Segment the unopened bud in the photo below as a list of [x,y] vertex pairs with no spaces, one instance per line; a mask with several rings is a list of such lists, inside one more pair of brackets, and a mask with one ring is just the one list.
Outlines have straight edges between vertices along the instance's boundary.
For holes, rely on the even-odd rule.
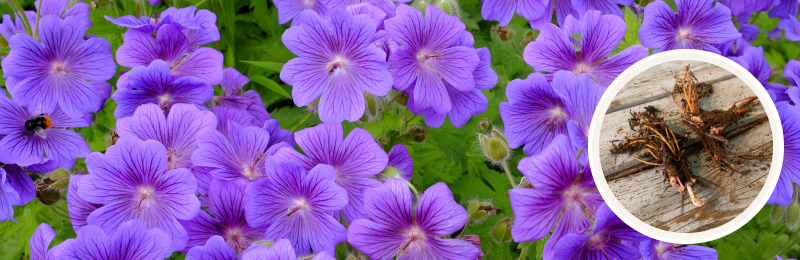
[[61,190],[64,190],[68,188],[69,184],[70,177],[68,176],[65,178],[63,178],[51,184],[51,187]]
[[510,150],[508,142],[504,136],[496,129],[492,129],[492,131],[487,134],[479,134],[479,140],[482,150],[484,154],[490,161],[494,163],[498,163],[504,161],[508,159],[510,154]]
[[787,207],[786,208],[786,224],[787,228],[791,231],[795,231],[800,223],[800,206],[797,202],[793,202]]
[[408,132],[403,135],[403,139],[406,140],[410,140],[410,141],[419,143],[425,140],[428,132],[428,130],[422,127],[415,125],[411,127],[411,128]]
[[407,101],[408,103],[409,96],[403,92],[398,92],[398,94],[394,97],[394,101],[403,106],[407,106]]
[[782,220],[786,210],[786,207],[782,207],[777,205],[773,205],[771,206],[770,215],[770,223],[775,224]]
[[491,231],[492,237],[495,243],[501,243],[510,241],[512,239],[511,232],[512,225],[511,218],[506,217],[495,224]]
[[365,116],[367,120],[365,121],[373,121],[379,114],[379,106],[377,98],[370,94],[366,92],[365,91],[364,96],[366,105],[365,110]]
[[485,220],[489,217],[495,215],[498,208],[494,207],[491,203],[487,202],[477,201],[473,201],[469,203],[467,211],[472,223],[480,223]]
[[313,102],[308,105],[307,106],[307,111],[310,113],[314,113],[317,109],[319,105],[320,99],[321,98],[317,98],[317,99],[313,101]]

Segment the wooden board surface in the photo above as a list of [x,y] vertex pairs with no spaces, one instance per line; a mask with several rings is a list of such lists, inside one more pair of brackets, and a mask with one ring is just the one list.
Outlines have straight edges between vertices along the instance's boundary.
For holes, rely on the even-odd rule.
[[[690,202],[686,193],[682,202],[676,187],[664,192],[669,183],[664,178],[661,167],[649,167],[633,159],[641,153],[614,156],[609,152],[612,140],[622,140],[621,126],[630,133],[628,121],[631,111],[642,111],[647,106],[652,106],[660,110],[668,125],[678,134],[685,134],[688,129],[680,121],[680,113],[667,90],[673,88],[675,81],[672,75],[688,64],[699,81],[713,82],[714,92],[700,105],[704,109],[727,109],[737,100],[754,95],[752,91],[740,80],[727,71],[707,63],[691,61],[677,61],[659,65],[649,69],[636,77],[624,87],[614,99],[605,116],[601,130],[600,151],[601,165],[608,184],[616,197],[634,216],[660,229],[678,232],[698,232],[710,229],[726,223],[745,210],[759,193],[769,172],[769,162],[757,162],[739,167],[745,174],[729,171],[721,171],[714,163],[706,161],[707,154],[701,151],[697,136],[691,133],[689,142],[684,146],[695,175],[712,183],[699,183],[694,186],[696,194],[706,204],[699,209]],[[729,128],[729,149],[735,152],[759,152],[772,150],[772,134],[764,109],[760,105],[739,123]]]

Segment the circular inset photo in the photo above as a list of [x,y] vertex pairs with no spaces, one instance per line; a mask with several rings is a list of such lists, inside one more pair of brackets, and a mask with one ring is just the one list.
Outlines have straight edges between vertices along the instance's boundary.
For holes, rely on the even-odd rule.
[[613,82],[603,97],[595,113],[590,130],[590,162],[595,180],[602,195],[612,209],[628,224],[646,235],[665,241],[680,243],[694,243],[712,240],[734,231],[750,220],[765,203],[776,184],[783,153],[783,138],[777,111],[767,92],[750,73],[734,62],[724,57],[706,52],[684,50],[656,54],[632,66]]

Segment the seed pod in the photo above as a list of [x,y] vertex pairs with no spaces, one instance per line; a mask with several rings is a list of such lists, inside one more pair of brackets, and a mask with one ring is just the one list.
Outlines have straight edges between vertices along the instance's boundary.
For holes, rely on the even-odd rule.
[[487,159],[494,163],[498,163],[504,161],[508,159],[510,154],[510,150],[508,142],[504,136],[497,129],[493,129],[489,134],[479,134],[479,141],[483,152]]
[[495,243],[501,243],[510,241],[512,239],[511,232],[512,225],[511,218],[506,217],[495,224],[491,231],[492,237]]
[[469,203],[467,211],[470,218],[471,222],[476,224],[482,222],[491,216],[495,215],[498,208],[494,207],[491,203],[487,202],[477,201],[473,201]]
[[786,208],[786,223],[788,230],[793,231],[795,231],[800,223],[800,206],[797,202],[793,202],[787,207]]
[[501,41],[509,41],[513,40],[514,34],[514,30],[508,27],[504,26],[496,28],[496,32],[497,34]]

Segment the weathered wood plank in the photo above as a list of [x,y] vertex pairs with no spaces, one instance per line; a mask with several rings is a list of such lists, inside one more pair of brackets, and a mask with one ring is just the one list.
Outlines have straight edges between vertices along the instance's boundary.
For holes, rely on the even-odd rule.
[[[763,186],[769,171],[769,162],[756,162],[739,167],[746,173],[723,172],[712,162],[706,160],[707,155],[697,148],[696,152],[688,156],[694,174],[710,182],[700,181],[694,186],[697,197],[706,203],[700,209],[691,204],[686,193],[681,207],[681,196],[674,187],[664,192],[669,183],[664,177],[661,166],[621,176],[617,175],[608,184],[615,196],[634,216],[660,229],[678,232],[699,232],[719,226],[734,218],[751,204]],[[610,141],[622,139],[623,134],[617,130],[621,127],[630,132],[627,121],[630,111],[640,111],[647,106],[653,106],[660,110],[668,123],[676,133],[685,134],[684,127],[678,120],[680,115],[669,93],[662,89],[672,89],[674,82],[670,71],[678,71],[687,62],[675,62],[654,67],[637,77],[623,89],[614,100],[623,100],[608,110],[601,129],[600,154],[604,175],[608,176],[642,164],[627,155],[614,156],[610,154]],[[736,100],[753,95],[752,91],[740,80],[720,68],[700,62],[690,64],[700,81],[716,80],[714,92],[702,105],[703,109],[727,108]],[[772,151],[771,129],[762,106],[758,106],[739,126],[744,126],[757,120],[757,124],[730,140],[729,147],[734,152]],[[698,138],[692,134],[689,146]]]

